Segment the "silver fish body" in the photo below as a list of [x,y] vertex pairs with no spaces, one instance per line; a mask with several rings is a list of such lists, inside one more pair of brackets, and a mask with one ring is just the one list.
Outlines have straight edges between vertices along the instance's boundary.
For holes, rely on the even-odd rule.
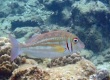
[[19,54],[24,53],[29,57],[34,58],[54,58],[68,55],[73,53],[79,51],[84,48],[84,45],[82,41],[75,35],[68,32],[62,31],[54,31],[50,32],[38,35],[31,38],[24,44],[20,43],[18,43],[16,39],[14,39],[10,34],[9,37],[12,44],[11,57],[12,62]]

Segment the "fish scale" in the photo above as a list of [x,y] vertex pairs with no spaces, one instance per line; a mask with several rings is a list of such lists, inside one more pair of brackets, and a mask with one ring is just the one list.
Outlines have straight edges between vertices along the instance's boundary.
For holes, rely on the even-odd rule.
[[59,37],[67,37],[72,36],[72,34],[68,32],[62,31],[53,31],[51,32],[50,32],[38,35],[34,37],[33,37],[31,42],[36,42],[42,40],[46,38]]
[[[66,38],[62,37],[63,38],[59,37],[55,37],[57,38],[50,38],[52,39],[48,38],[50,39],[46,39],[33,43],[29,44],[25,47],[34,46],[32,47],[37,46],[45,46],[43,45],[47,46],[45,45],[46,43],[48,47],[50,42],[50,44],[53,44],[57,44],[57,46],[59,42],[59,45],[61,41],[65,41],[66,43]],[[51,46],[52,45],[50,45],[50,46]]]
[[[46,46],[46,44],[43,43],[51,42],[59,42],[60,44],[61,41],[65,41],[66,44],[66,39],[67,41],[68,37],[71,37],[76,36],[68,32],[62,31],[53,31],[51,32],[50,32],[42,34],[32,37],[33,38],[29,41],[31,42],[29,42],[25,45],[21,47],[30,47],[39,46],[43,46],[43,44]],[[47,44],[48,47],[49,45],[50,44]],[[54,45],[56,45],[55,43]],[[51,46],[52,45],[50,45],[50,46]]]

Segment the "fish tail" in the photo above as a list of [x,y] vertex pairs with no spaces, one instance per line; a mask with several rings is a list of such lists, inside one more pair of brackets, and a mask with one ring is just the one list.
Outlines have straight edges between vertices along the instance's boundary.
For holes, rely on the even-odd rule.
[[14,37],[13,38],[11,34],[9,34],[9,38],[12,46],[11,51],[11,61],[12,61],[21,53],[19,43]]

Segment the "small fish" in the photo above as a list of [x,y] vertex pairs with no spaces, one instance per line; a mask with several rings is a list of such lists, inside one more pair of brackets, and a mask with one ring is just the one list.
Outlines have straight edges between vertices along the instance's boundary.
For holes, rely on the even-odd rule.
[[27,41],[23,44],[24,43],[19,43],[15,38],[10,35],[12,34],[9,34],[9,38],[12,45],[11,54],[11,61],[13,61],[16,57],[22,53],[25,53],[28,57],[35,58],[55,58],[64,56],[69,55],[73,53],[77,53],[75,52],[79,51],[85,47],[85,46],[81,40],[74,34],[64,31],[60,30],[56,31],[52,31],[45,33],[34,36]]

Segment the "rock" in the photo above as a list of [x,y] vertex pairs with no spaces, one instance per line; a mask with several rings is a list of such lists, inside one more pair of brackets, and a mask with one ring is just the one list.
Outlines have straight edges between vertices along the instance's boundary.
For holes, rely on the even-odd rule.
[[96,70],[96,67],[89,61],[85,59],[83,59],[74,64],[68,64],[70,65],[56,67],[48,68],[43,66],[37,65],[27,64],[20,66],[18,66],[20,67],[14,70],[12,75],[9,80],[22,80],[26,79],[33,80],[35,79],[40,80],[55,80],[53,79],[59,80],[63,80],[61,79],[66,80],[70,80],[72,79],[77,80],[79,79],[84,80],[88,80],[90,75],[95,74]]
[[70,64],[74,64],[82,59],[82,57],[80,55],[72,53],[74,54],[71,55],[62,57],[54,59],[50,60],[52,61],[46,66],[51,67],[60,66],[64,66]]
[[11,54],[10,50],[11,52],[11,46],[8,39],[6,38],[2,38],[4,37],[0,38],[0,42],[4,42],[4,45],[0,45],[0,79],[7,79],[11,76],[14,69],[15,69],[20,65],[24,63],[25,63],[25,62],[22,57],[19,57],[17,58],[13,61],[11,61],[10,52]]
[[94,74],[90,76],[89,80],[110,80],[110,74],[109,76],[110,73],[106,70],[100,70],[98,71]]
[[102,11],[100,10],[104,11],[102,10],[108,11],[108,8],[104,5],[105,4],[100,1],[91,1],[87,3],[87,0],[82,0],[80,1],[75,1],[77,2],[72,5],[72,6],[77,8],[81,11],[80,12],[84,14],[92,11]]
[[88,80],[89,76],[95,73],[96,71],[96,67],[93,65],[94,64],[89,61],[85,59],[83,59],[74,64],[69,64],[65,66],[60,67],[56,67],[50,68],[46,70],[50,75],[50,80],[55,80],[53,79],[60,80]]
[[26,64],[24,65],[23,65],[13,71],[13,73],[9,80],[25,80],[23,79],[30,80],[49,80],[50,76],[48,73],[49,72],[44,71],[37,67],[33,65]]

